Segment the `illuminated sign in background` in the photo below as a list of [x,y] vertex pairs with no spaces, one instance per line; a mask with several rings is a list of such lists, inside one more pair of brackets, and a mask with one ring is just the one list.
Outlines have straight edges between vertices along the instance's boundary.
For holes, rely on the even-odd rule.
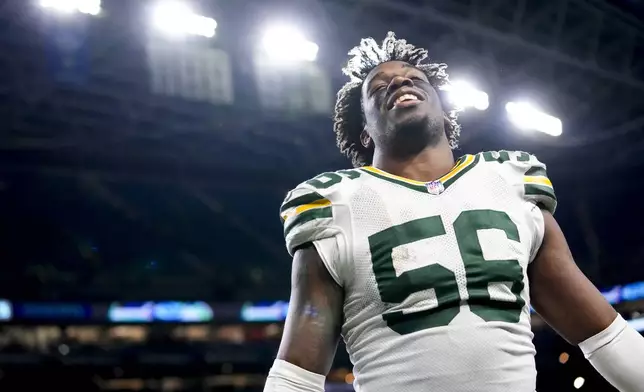
[[[286,319],[289,303],[285,301],[269,302],[248,302],[241,304],[211,304],[201,301],[188,302],[182,301],[113,302],[108,304],[93,304],[78,302],[13,302],[6,300],[0,300],[0,322],[69,324],[80,323],[96,324],[107,323],[125,324],[170,323],[181,324],[218,322],[223,323],[255,322],[260,323],[282,322]],[[620,286],[616,286],[602,292],[609,303],[616,304],[644,299],[644,281]],[[639,331],[644,331],[644,317],[628,321]]]

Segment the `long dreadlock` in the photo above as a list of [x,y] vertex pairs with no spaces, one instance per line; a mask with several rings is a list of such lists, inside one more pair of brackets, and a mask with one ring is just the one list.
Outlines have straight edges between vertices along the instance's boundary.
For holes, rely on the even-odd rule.
[[[361,87],[368,74],[377,66],[388,61],[402,61],[414,66],[426,74],[430,83],[437,91],[449,83],[446,64],[438,63],[421,64],[428,56],[428,51],[407,43],[405,39],[396,39],[394,32],[389,32],[380,47],[373,38],[362,39],[359,45],[349,51],[350,59],[342,72],[351,79],[338,91],[333,118],[336,143],[342,153],[346,155],[352,160],[354,167],[358,167],[371,164],[374,152],[373,147],[366,148],[361,144],[360,137],[365,125],[361,99]],[[457,121],[459,108],[448,102],[441,102],[444,110],[445,130],[451,149],[457,148],[460,134],[460,126]]]

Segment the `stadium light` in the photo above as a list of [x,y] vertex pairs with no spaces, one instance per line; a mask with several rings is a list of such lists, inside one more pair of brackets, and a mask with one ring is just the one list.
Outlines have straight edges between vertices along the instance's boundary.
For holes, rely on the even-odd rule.
[[584,384],[585,383],[585,379],[582,377],[577,377],[574,381],[573,385],[575,389],[580,389]]
[[489,107],[489,98],[487,93],[477,89],[469,83],[464,81],[457,81],[445,86],[441,89],[447,92],[448,98],[453,104],[461,108],[474,108],[483,111]]
[[525,130],[531,130],[545,133],[554,136],[558,136],[562,134],[562,123],[560,119],[547,114],[530,104],[523,102],[508,102],[505,107],[510,120],[520,129]]
[[40,0],[39,5],[44,8],[53,10],[62,13],[70,14],[76,12],[91,15],[98,15],[101,10],[101,0]]
[[267,29],[264,33],[261,43],[264,54],[272,61],[282,63],[288,63],[304,61],[310,62],[315,61],[319,49],[318,45],[310,41],[298,30],[291,26],[274,26]]
[[215,35],[217,24],[215,20],[211,18],[196,14],[187,5],[177,1],[164,1],[156,4],[152,14],[153,25],[158,30],[166,35],[174,37],[188,35],[195,35],[210,38]]

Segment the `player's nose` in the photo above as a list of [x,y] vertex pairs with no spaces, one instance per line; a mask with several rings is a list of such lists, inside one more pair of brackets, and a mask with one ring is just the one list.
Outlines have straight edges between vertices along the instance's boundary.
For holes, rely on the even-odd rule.
[[410,78],[402,76],[395,76],[390,82],[387,89],[387,93],[390,94],[402,87],[413,87],[414,85],[413,81]]

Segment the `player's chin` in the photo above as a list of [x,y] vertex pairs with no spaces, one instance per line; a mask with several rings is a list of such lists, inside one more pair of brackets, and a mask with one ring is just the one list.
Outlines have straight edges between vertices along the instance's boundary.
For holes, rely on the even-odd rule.
[[413,108],[404,108],[404,110],[399,110],[395,109],[390,112],[389,118],[390,122],[393,126],[393,128],[401,130],[407,129],[414,128],[427,124],[429,116],[427,112],[419,107],[415,107]]

